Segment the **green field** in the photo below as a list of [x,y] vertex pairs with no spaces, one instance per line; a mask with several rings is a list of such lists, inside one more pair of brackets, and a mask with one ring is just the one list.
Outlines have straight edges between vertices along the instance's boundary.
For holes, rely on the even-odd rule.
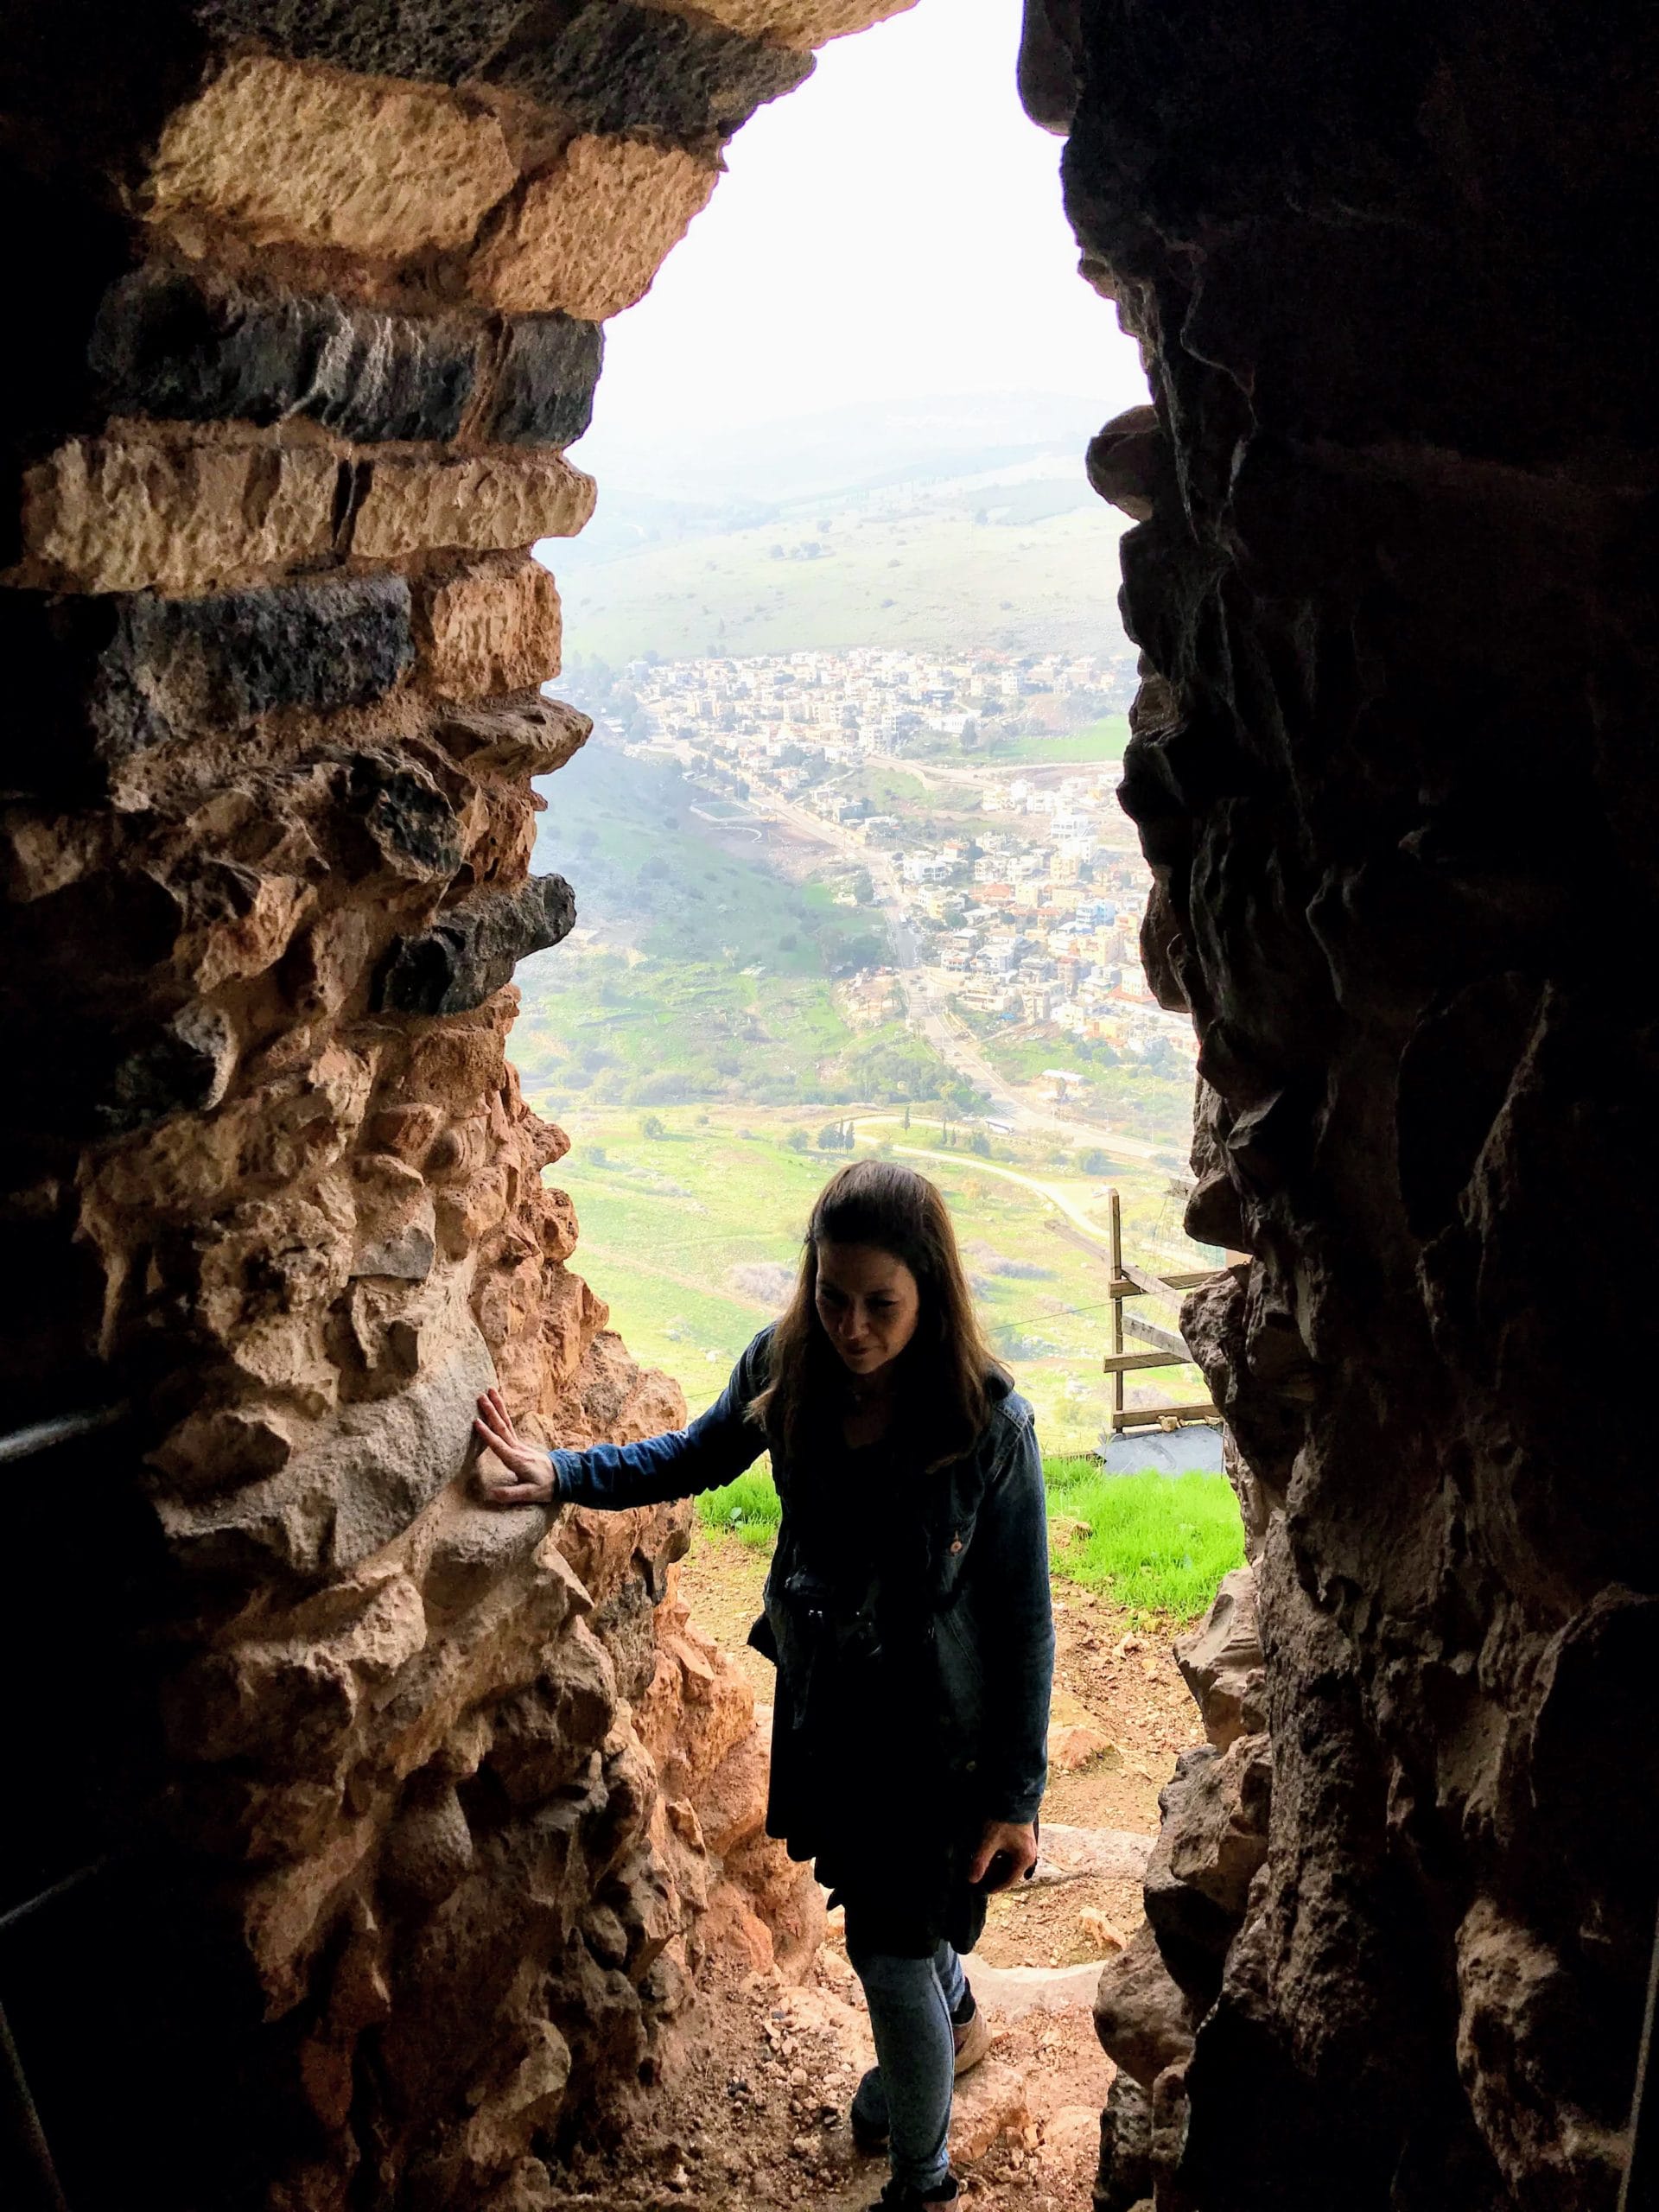
[[[1134,1611],[1186,1623],[1206,1611],[1223,1577],[1244,1561],[1243,1536],[1237,1502],[1224,1474],[1107,1474],[1092,1457],[1046,1457],[1051,1567],[1055,1577],[1095,1591]],[[733,1482],[697,1498],[697,1518],[709,1532],[734,1536],[747,1548],[768,1549],[776,1537],[781,1507],[764,1461]]]
[[1083,1109],[1103,1126],[1154,1142],[1166,1142],[1172,1160],[1183,1160],[1189,1141],[1193,1077],[1173,1046],[1154,1059],[1123,1059],[1104,1041],[1056,1037],[1003,1039],[994,1027],[975,1023],[987,1057],[1004,1080],[1022,1084],[1035,1082],[1046,1069],[1059,1066],[1084,1076],[1090,1086]]
[[1127,715],[1109,715],[1080,729],[1065,734],[1035,734],[1008,740],[993,740],[986,751],[996,761],[1039,765],[1059,765],[1121,761],[1130,734]]
[[589,565],[556,545],[549,549],[563,601],[566,631],[584,653],[621,664],[652,651],[666,661],[717,655],[761,655],[816,648],[887,647],[1096,652],[1119,642],[1117,541],[1124,524],[1080,482],[1064,493],[1064,511],[995,522],[976,519],[981,510],[966,503],[906,516],[843,516],[826,531],[815,520],[777,522],[652,548]]
[[[645,1113],[584,1109],[573,1125],[575,1146],[549,1177],[573,1195],[582,1234],[575,1264],[610,1306],[612,1320],[638,1358],[673,1376],[694,1411],[713,1401],[741,1348],[778,1307],[792,1276],[811,1199],[841,1155],[816,1147],[822,1116],[721,1105],[662,1107]],[[1105,1263],[1081,1246],[1050,1190],[1103,1224],[1107,1183],[1038,1160],[990,1162],[960,1150],[933,1159],[938,1131],[916,1118],[906,1134],[890,1114],[867,1126],[938,1183],[950,1205],[987,1332],[1037,1410],[1046,1450],[1065,1453],[1094,1449],[1109,1406],[1109,1383],[1099,1370],[1111,1320]],[[1179,1234],[1179,1214],[1163,1176],[1139,1166],[1115,1169],[1130,1249],[1154,1265],[1195,1266],[1201,1255]],[[1131,1379],[1159,1399],[1192,1399],[1200,1389],[1195,1370],[1173,1368]],[[525,1071],[525,1092],[537,1109],[559,1121],[562,1105]],[[1154,1317],[1173,1324],[1173,1306]]]

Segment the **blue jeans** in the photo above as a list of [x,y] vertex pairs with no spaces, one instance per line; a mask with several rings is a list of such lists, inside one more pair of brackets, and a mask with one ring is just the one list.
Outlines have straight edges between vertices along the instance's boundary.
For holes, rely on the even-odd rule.
[[949,2172],[947,2142],[956,2061],[951,2014],[960,2005],[967,1988],[960,1960],[950,1943],[941,1941],[931,1956],[906,1957],[857,1949],[849,1940],[849,1957],[864,1988],[878,2063],[861,2080],[854,2102],[861,2120],[890,2128],[890,2158],[893,2179],[925,2196],[940,2188]]

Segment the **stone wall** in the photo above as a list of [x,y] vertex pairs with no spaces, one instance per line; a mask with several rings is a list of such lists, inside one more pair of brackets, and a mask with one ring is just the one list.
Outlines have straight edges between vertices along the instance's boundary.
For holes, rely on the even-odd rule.
[[560,601],[529,544],[582,528],[595,486],[563,453],[588,425],[606,317],[634,302],[717,184],[726,136],[811,70],[812,48],[906,0],[176,0],[160,7],[22,0],[3,56],[15,328],[1,417],[11,486],[0,618],[11,706],[4,760],[5,1426],[91,1415],[81,1433],[10,1468],[6,1673],[14,1726],[3,1904],[94,1866],[0,1957],[0,1982],[73,2202],[325,2208],[531,2203],[546,2178],[531,2151],[613,2122],[654,2072],[711,1942],[762,1969],[810,1949],[817,1892],[758,1834],[764,1778],[749,1693],[687,1622],[671,1586],[687,1516],[490,1514],[470,1496],[472,1398],[496,1379],[528,1433],[569,1443],[650,1433],[682,1416],[678,1391],[632,1363],[571,1261],[574,1209],[543,1178],[568,1141],[527,1110],[506,1057],[515,962],[571,927],[571,886],[527,874],[540,777],[567,762],[589,728],[538,688],[559,667]]
[[1237,2212],[1344,2205],[1406,2212],[1590,2212],[1615,2200],[1659,1884],[1659,1770],[1641,1685],[1659,1624],[1659,1509],[1650,1435],[1659,1311],[1647,1285],[1659,1074],[1650,942],[1656,914],[1653,299],[1645,238],[1656,205],[1656,24],[1647,10],[1488,3],[1397,9],[1031,0],[1021,86],[1034,116],[1068,136],[1064,175],[1085,273],[1144,345],[1156,405],[1107,427],[1090,455],[1096,486],[1138,521],[1122,543],[1126,620],[1147,657],[1122,792],[1158,880],[1143,950],[1161,1002],[1191,1009],[1202,1046],[1192,1233],[1253,1255],[1191,1301],[1185,1325],[1236,1439],[1255,1548],[1271,1777],[1254,1738],[1198,1756],[1172,1783],[1147,1904],[1154,1936],[1103,1990],[1104,2031],[1126,2070],[1109,2118],[1102,2202]]

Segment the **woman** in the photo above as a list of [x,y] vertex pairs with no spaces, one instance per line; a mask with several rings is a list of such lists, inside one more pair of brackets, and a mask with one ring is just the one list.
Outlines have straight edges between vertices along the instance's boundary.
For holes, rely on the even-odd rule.
[[860,2084],[851,2118],[861,2148],[888,2148],[893,2169],[881,2208],[931,2206],[956,2198],[946,2150],[953,2075],[982,2057],[989,2040],[959,1963],[983,1929],[986,1895],[1023,1877],[1035,1863],[1053,1654],[1043,1482],[1031,1410],[983,1345],[945,1205],[931,1182],[903,1166],[872,1159],[842,1167],[814,1205],[797,1287],[786,1313],[747,1347],[717,1403],[685,1429],[626,1446],[548,1452],[518,1440],[498,1392],[479,1400],[478,1432],[514,1479],[484,1492],[498,1506],[562,1502],[613,1510],[670,1500],[728,1483],[769,1447],[783,1516],[753,1642],[778,1667],[767,1827],[845,1904],[848,1953],[866,1992],[878,2063]]

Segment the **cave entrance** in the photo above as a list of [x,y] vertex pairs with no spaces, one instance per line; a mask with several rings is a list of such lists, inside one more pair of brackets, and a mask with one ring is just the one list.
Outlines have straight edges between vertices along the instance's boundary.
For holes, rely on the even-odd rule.
[[[84,1505],[67,1609],[41,1578],[7,1622],[30,1804],[8,1839],[0,1989],[15,2035],[18,2189],[42,2203],[111,2203],[152,2174],[180,2205],[484,2202],[535,2183],[530,2152],[654,2072],[694,1961],[673,1947],[714,1859],[672,1784],[678,1758],[741,1784],[747,1709],[669,1600],[672,1521],[541,1537],[478,1516],[463,1442],[471,1399],[492,1378],[560,1435],[629,1434],[674,1418],[669,1387],[632,1358],[571,1259],[576,1217],[542,1176],[567,1141],[531,1112],[505,1052],[514,967],[572,930],[569,883],[533,868],[537,779],[571,772],[585,718],[542,690],[560,652],[560,594],[531,540],[574,541],[593,512],[593,480],[566,455],[588,421],[606,321],[625,312],[713,191],[735,124],[810,73],[814,49],[895,8],[820,0],[452,11],[352,4],[321,16],[241,0],[138,28],[30,7],[11,54],[10,173],[24,276],[58,313],[10,367],[18,512],[0,612],[26,701],[6,775],[10,1019],[22,1077],[10,1101],[8,1370],[14,1422],[52,1437],[18,1461],[25,1553],[46,1557],[66,1498]],[[703,1902],[766,1941],[763,1866]],[[96,2121],[84,2094],[86,1991],[108,1984]],[[1027,482],[986,483],[984,531],[1015,532]],[[1009,254],[998,278],[1006,316],[1027,271]],[[996,326],[973,334],[981,384]]]
[[[577,925],[569,883],[530,865],[588,719],[545,696],[562,608],[535,540],[580,538],[595,486],[566,455],[588,422],[602,342],[715,192],[732,131],[888,6],[855,0],[564,0],[541,9],[196,0],[156,15],[26,1],[6,53],[7,170],[19,288],[52,308],[6,361],[15,511],[0,609],[19,696],[6,761],[6,1430],[120,1411],[16,1463],[21,1578],[3,1630],[29,1802],[9,1835],[0,1992],[73,2199],[113,2202],[148,2157],[180,2205],[377,2203],[496,2212],[546,2196],[535,2146],[625,2112],[685,2006],[677,1935],[710,1853],[671,1781],[684,1719],[713,1774],[748,1742],[745,1700],[663,1612],[683,1529],[662,1515],[607,1531],[485,1522],[467,1491],[467,1410],[489,1381],[560,1437],[640,1434],[678,1411],[575,1269],[576,1212],[543,1177],[567,1150],[507,1060],[515,967]],[[1610,979],[1606,945],[1640,938],[1651,903],[1650,315],[1629,214],[1653,200],[1651,25],[1624,9],[1401,22],[1325,4],[1240,25],[1040,0],[1023,71],[1031,110],[1060,129],[1085,267],[1144,335],[1160,404],[1093,448],[1091,480],[1125,511],[1124,604],[1149,659],[1123,791],[1154,872],[1141,943],[1160,1003],[1190,1009],[1202,1040],[1194,1230],[1253,1259],[1194,1294],[1183,1326],[1244,1454],[1269,1683],[1274,1850],[1239,1895],[1265,1816],[1260,1742],[1187,1764],[1149,1980],[1154,2026],[1113,2118],[1106,2190],[1229,2212],[1328,2205],[1577,2212],[1617,2194],[1653,1921],[1651,1747],[1624,1724],[1658,1584],[1646,1405],[1608,1393],[1586,1452],[1571,1352],[1536,1326],[1538,1284],[1573,1284],[1585,1336],[1628,1373],[1653,1365],[1652,1300],[1623,1262],[1642,1234],[1653,1076],[1643,977]],[[115,1982],[118,2011],[87,2126],[86,1992]],[[836,531],[776,539],[791,581],[833,564]],[[1017,263],[986,297],[976,346],[1003,336]]]

